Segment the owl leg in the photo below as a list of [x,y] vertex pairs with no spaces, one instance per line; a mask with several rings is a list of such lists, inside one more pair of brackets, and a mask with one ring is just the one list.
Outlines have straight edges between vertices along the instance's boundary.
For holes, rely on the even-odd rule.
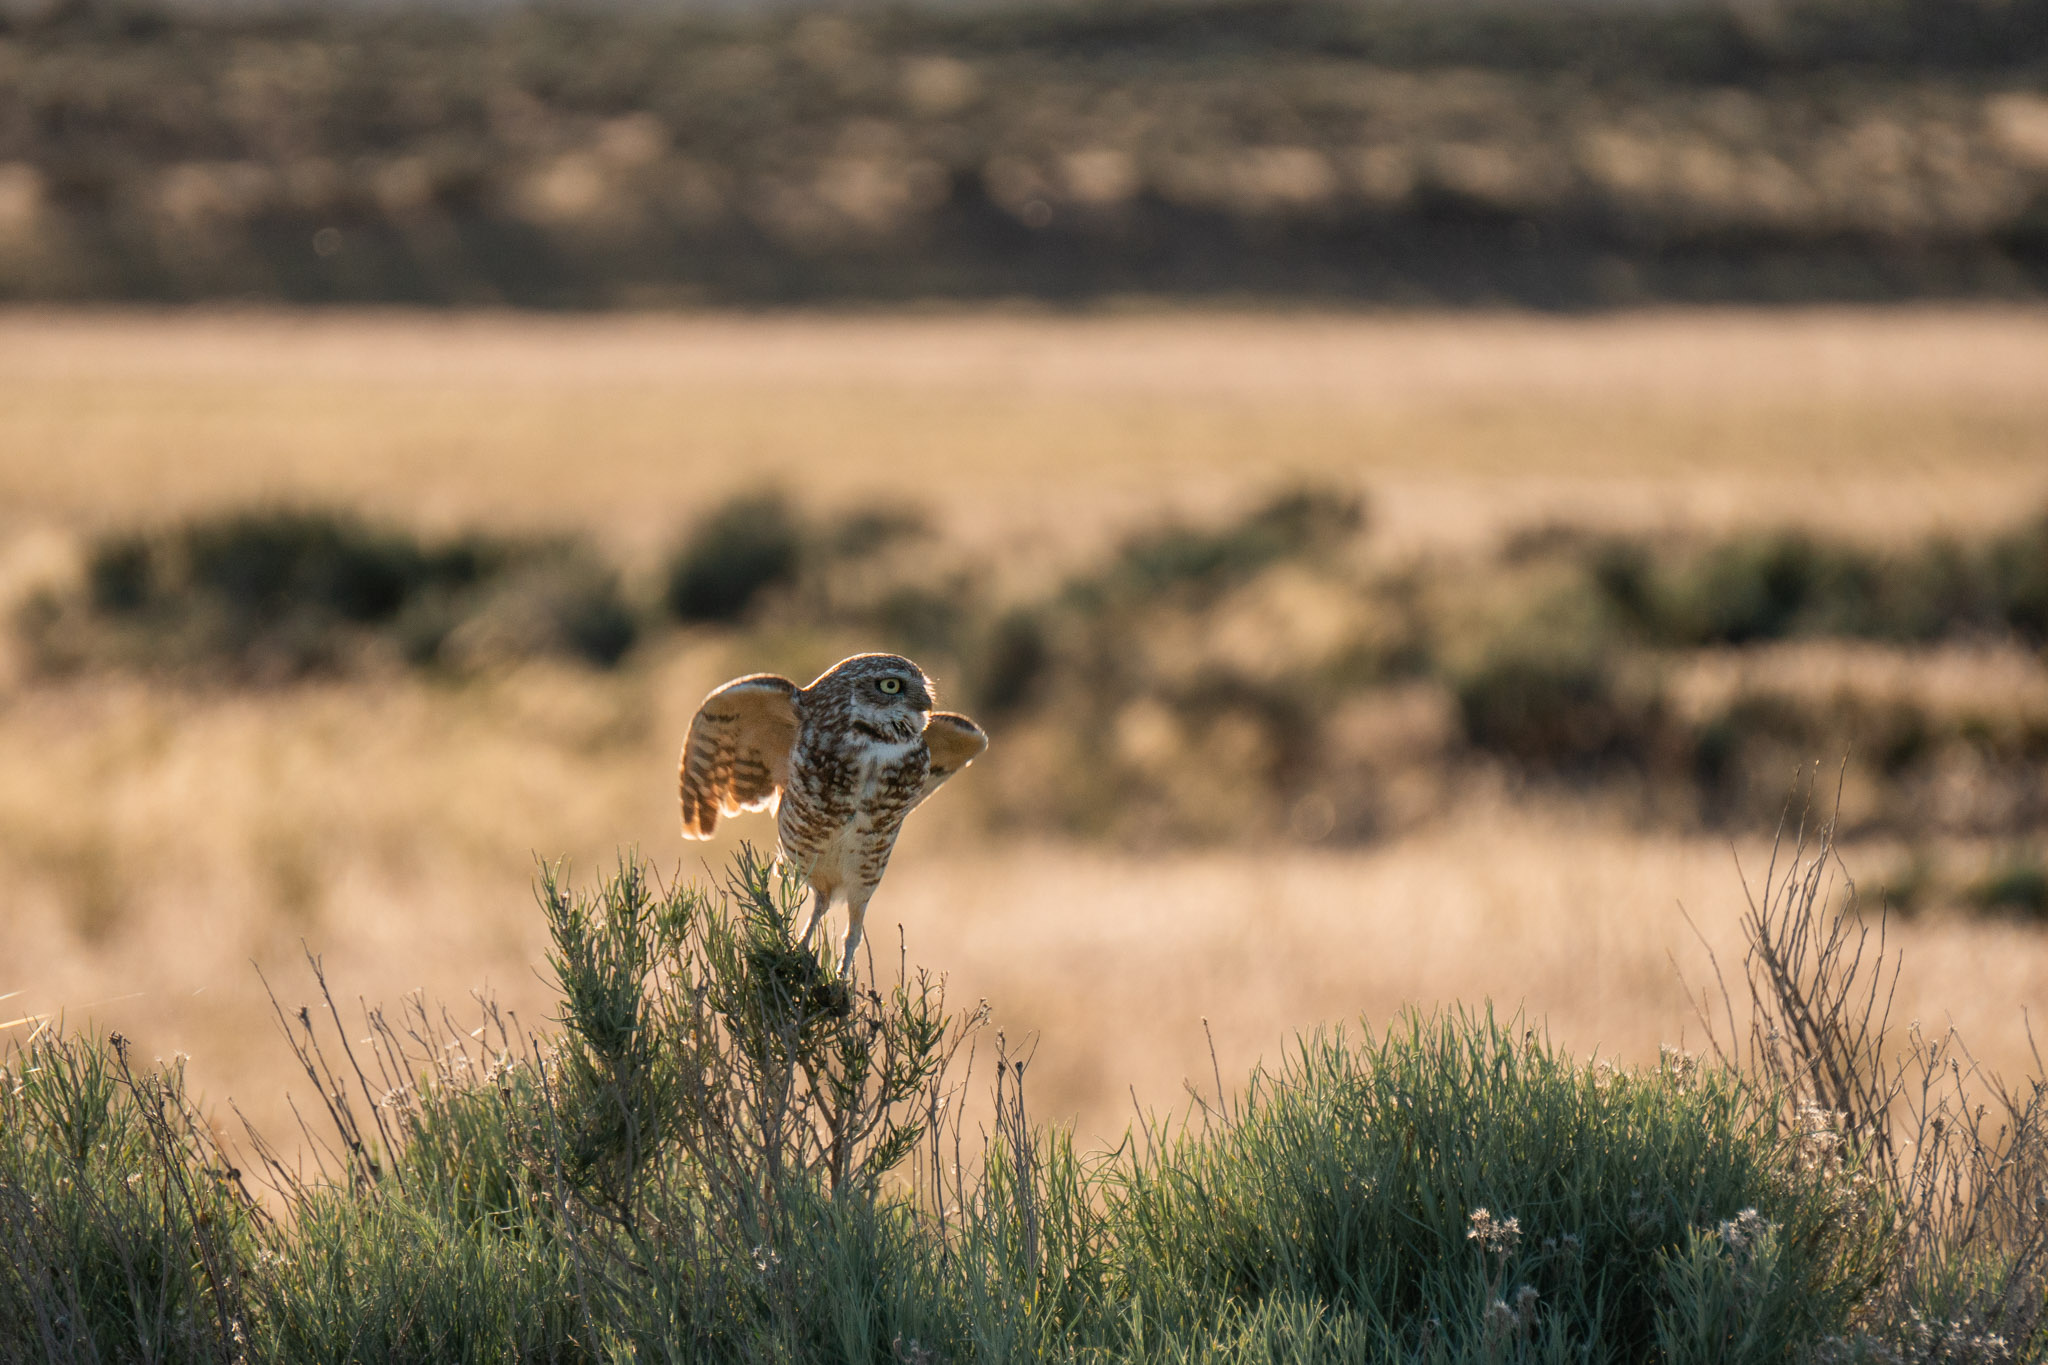
[[842,977],[851,977],[855,953],[863,937],[866,897],[857,901],[848,900],[848,927],[845,939],[840,971]]
[[811,912],[805,926],[800,944],[808,949],[813,935],[827,911],[831,897],[826,889],[814,886]]

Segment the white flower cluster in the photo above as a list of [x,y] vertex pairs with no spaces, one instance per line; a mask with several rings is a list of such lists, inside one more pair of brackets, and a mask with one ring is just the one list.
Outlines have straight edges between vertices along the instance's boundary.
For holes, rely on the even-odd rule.
[[1697,1055],[1669,1045],[1660,1046],[1659,1066],[1666,1072],[1683,1088],[1688,1088],[1701,1077],[1701,1063]]
[[1734,1219],[1721,1222],[1717,1229],[1718,1234],[1729,1250],[1739,1255],[1752,1249],[1774,1226],[1763,1218],[1755,1208],[1747,1208],[1738,1213]]
[[1479,1242],[1483,1250],[1491,1254],[1505,1257],[1513,1253],[1519,1242],[1521,1230],[1518,1217],[1498,1217],[1485,1208],[1481,1207],[1473,1210],[1469,1217],[1467,1239]]
[[1814,1355],[1815,1365],[2011,1365],[2019,1358],[2011,1344],[2000,1334],[1983,1330],[1975,1320],[1931,1322],[1914,1310],[1892,1340],[1884,1340],[1861,1331],[1849,1338],[1831,1338],[1821,1343]]

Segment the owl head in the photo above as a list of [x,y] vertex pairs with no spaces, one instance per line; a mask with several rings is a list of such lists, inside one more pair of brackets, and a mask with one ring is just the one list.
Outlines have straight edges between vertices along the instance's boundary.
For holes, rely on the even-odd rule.
[[852,720],[861,721],[903,740],[915,739],[923,731],[928,714],[934,707],[934,684],[915,663],[894,654],[868,653],[846,658],[804,689],[805,694],[844,708]]

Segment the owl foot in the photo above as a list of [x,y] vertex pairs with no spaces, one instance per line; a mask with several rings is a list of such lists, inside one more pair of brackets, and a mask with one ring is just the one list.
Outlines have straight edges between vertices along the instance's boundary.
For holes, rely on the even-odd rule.
[[826,912],[829,899],[827,895],[820,891],[814,891],[812,909],[803,931],[800,942],[804,948],[808,948],[815,933]]
[[847,980],[852,980],[855,954],[863,936],[865,906],[849,906],[849,921],[840,968],[840,975]]

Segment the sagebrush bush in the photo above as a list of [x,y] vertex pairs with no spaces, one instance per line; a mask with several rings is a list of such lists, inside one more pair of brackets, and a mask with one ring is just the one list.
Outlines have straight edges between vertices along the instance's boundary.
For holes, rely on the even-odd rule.
[[186,1103],[181,1061],[135,1073],[119,1034],[106,1041],[73,1039],[44,1031],[24,1046],[13,1046],[0,1073],[0,1360],[66,1362],[125,1360],[203,1361],[217,1359],[242,1329],[244,1267],[255,1248],[260,1214],[244,1199],[236,1173]]
[[[554,1032],[530,1037],[488,1006],[474,1031],[414,1000],[352,1043],[315,962],[320,1011],[278,1011],[328,1120],[324,1168],[309,1177],[250,1137],[271,1201],[259,1199],[183,1094],[180,1067],[135,1071],[126,1045],[45,1029],[7,1054],[0,1100],[0,1361],[346,1361],[1010,1362],[2029,1361],[2048,1356],[2048,1088],[2000,1098],[2001,1115],[1901,1079],[1949,1076],[1946,1044],[1889,1046],[1853,908],[1824,893],[1826,845],[1763,890],[1749,928],[1757,1016],[1746,1066],[1728,1051],[1634,1071],[1574,1062],[1521,1022],[1457,1009],[1304,1040],[1289,1062],[1170,1121],[1146,1120],[1116,1149],[1085,1157],[1027,1116],[1028,1058],[996,1039],[993,1100],[976,1140],[962,1127],[963,1058],[986,1014],[948,1015],[937,981],[909,969],[847,982],[792,936],[803,888],[743,851],[724,887],[662,886],[635,860],[587,892],[541,877],[561,1007]],[[1894,1133],[1898,1104],[1919,1127]]]
[[1476,747],[1506,757],[1530,773],[1583,775],[1610,766],[1647,767],[1661,726],[1661,706],[1655,693],[1631,694],[1618,677],[1613,659],[1606,655],[1508,647],[1493,653],[1456,681],[1456,698],[1464,736]]
[[2027,850],[2014,850],[2003,856],[1998,863],[1966,889],[1968,901],[1985,910],[2006,912],[2048,921],[2048,863],[2038,853]]
[[1173,593],[1191,594],[1197,601],[1212,597],[1279,561],[1324,553],[1365,529],[1365,506],[1359,497],[1320,487],[1304,487],[1283,492],[1232,521],[1213,527],[1170,525],[1128,539],[1099,586],[1111,592],[1145,597]]
[[1683,646],[1738,645],[1797,637],[1867,638],[1912,643],[1955,638],[2012,636],[2035,647],[2048,641],[2048,520],[2038,519],[1981,541],[1966,543],[1941,535],[1890,552],[1833,542],[1799,531],[1745,532],[1702,546],[1659,552],[1641,540],[1607,537],[1586,552],[1587,578],[1624,628],[1654,643]]
[[[1372,1337],[1424,1357],[1437,1345],[1460,1359],[1523,1355],[1643,1359],[1665,1334],[1660,1322],[1695,1311],[1695,1287],[1674,1279],[1673,1266],[1733,1257],[1716,1229],[1750,1211],[1782,1249],[1749,1298],[1729,1307],[1740,1327],[1779,1349],[1840,1330],[1881,1250],[1873,1209],[1843,1210],[1830,1181],[1787,1162],[1777,1126],[1736,1076],[1678,1056],[1648,1074],[1577,1065],[1513,1023],[1458,1013],[1401,1020],[1379,1037],[1312,1039],[1282,1073],[1259,1078],[1220,1134],[1186,1139],[1153,1168],[1135,1171],[1117,1228],[1133,1264],[1130,1291],[1154,1321],[1178,1332],[1215,1323],[1219,1306],[1250,1307],[1275,1299],[1358,1319]],[[1698,1359],[1715,1359],[1717,1339],[1702,1342]]]
[[82,601],[47,601],[20,621],[33,657],[50,672],[102,665],[270,682],[345,670],[378,649],[417,665],[467,666],[499,659],[559,655],[606,667],[616,664],[637,638],[641,627],[613,569],[577,541],[460,536],[436,542],[346,512],[275,507],[203,515],[147,531],[118,531],[99,538],[88,549]]
[[804,554],[805,530],[787,500],[775,492],[741,496],[713,510],[698,522],[671,561],[664,600],[671,614],[683,621],[733,622],[741,618],[764,590],[794,582]]

